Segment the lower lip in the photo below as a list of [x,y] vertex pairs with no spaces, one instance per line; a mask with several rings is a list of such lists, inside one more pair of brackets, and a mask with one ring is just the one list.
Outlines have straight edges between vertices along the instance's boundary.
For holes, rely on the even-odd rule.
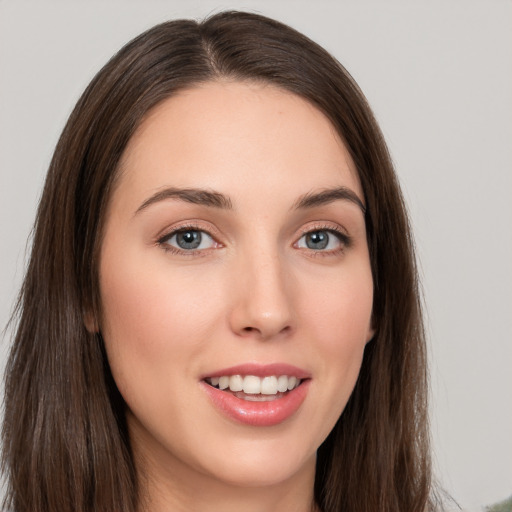
[[293,390],[288,392],[283,396],[270,401],[249,401],[241,399],[228,392],[222,391],[213,387],[205,382],[201,382],[206,393],[207,393],[214,404],[221,412],[230,418],[240,423],[253,426],[272,426],[280,424],[292,416],[299,408],[306,397],[308,391],[310,380],[306,380]]

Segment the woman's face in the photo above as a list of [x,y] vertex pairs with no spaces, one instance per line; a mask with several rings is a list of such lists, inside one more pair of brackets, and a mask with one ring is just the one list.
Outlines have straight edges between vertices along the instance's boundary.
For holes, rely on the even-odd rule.
[[362,206],[363,197],[357,173],[347,150],[326,117],[305,100],[272,86],[231,82],[213,82],[178,93],[155,108],[133,136],[122,158],[119,179],[109,205],[100,262],[100,284],[103,310],[100,324],[112,373],[127,406],[127,422],[136,459],[150,474],[179,480],[191,477],[245,486],[273,485],[314,471],[315,453],[344,409],[358,376],[365,345],[372,335],[371,320],[373,288]]

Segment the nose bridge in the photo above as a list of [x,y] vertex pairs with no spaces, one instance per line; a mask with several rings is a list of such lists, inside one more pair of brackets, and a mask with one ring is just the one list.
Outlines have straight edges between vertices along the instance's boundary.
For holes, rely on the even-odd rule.
[[256,248],[252,247],[238,256],[236,275],[233,277],[238,291],[235,295],[231,317],[232,328],[237,334],[245,336],[249,335],[264,338],[269,338],[283,332],[292,330],[293,324],[293,307],[289,273],[277,248],[268,244],[264,246],[258,243]]

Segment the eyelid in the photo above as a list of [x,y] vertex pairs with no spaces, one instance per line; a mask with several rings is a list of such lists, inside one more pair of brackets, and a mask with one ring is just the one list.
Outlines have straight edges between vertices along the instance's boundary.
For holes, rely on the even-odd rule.
[[335,222],[329,221],[314,221],[300,227],[299,234],[300,236],[316,231],[323,231],[321,230],[330,231],[336,233],[346,238],[350,238],[350,236],[347,229],[346,229],[341,225]]
[[215,239],[220,236],[220,232],[214,225],[209,222],[201,220],[195,219],[188,219],[190,220],[179,221],[169,226],[167,226],[158,233],[155,237],[156,242],[169,237],[176,232],[183,231],[188,229],[192,230],[203,231],[210,235],[211,237]]

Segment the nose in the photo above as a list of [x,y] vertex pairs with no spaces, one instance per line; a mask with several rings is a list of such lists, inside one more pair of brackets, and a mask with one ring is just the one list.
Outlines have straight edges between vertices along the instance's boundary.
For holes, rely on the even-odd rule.
[[255,255],[245,255],[238,263],[233,276],[231,294],[230,326],[233,332],[242,337],[266,340],[290,334],[295,329],[295,318],[293,304],[293,294],[291,278],[277,255],[266,252]]

